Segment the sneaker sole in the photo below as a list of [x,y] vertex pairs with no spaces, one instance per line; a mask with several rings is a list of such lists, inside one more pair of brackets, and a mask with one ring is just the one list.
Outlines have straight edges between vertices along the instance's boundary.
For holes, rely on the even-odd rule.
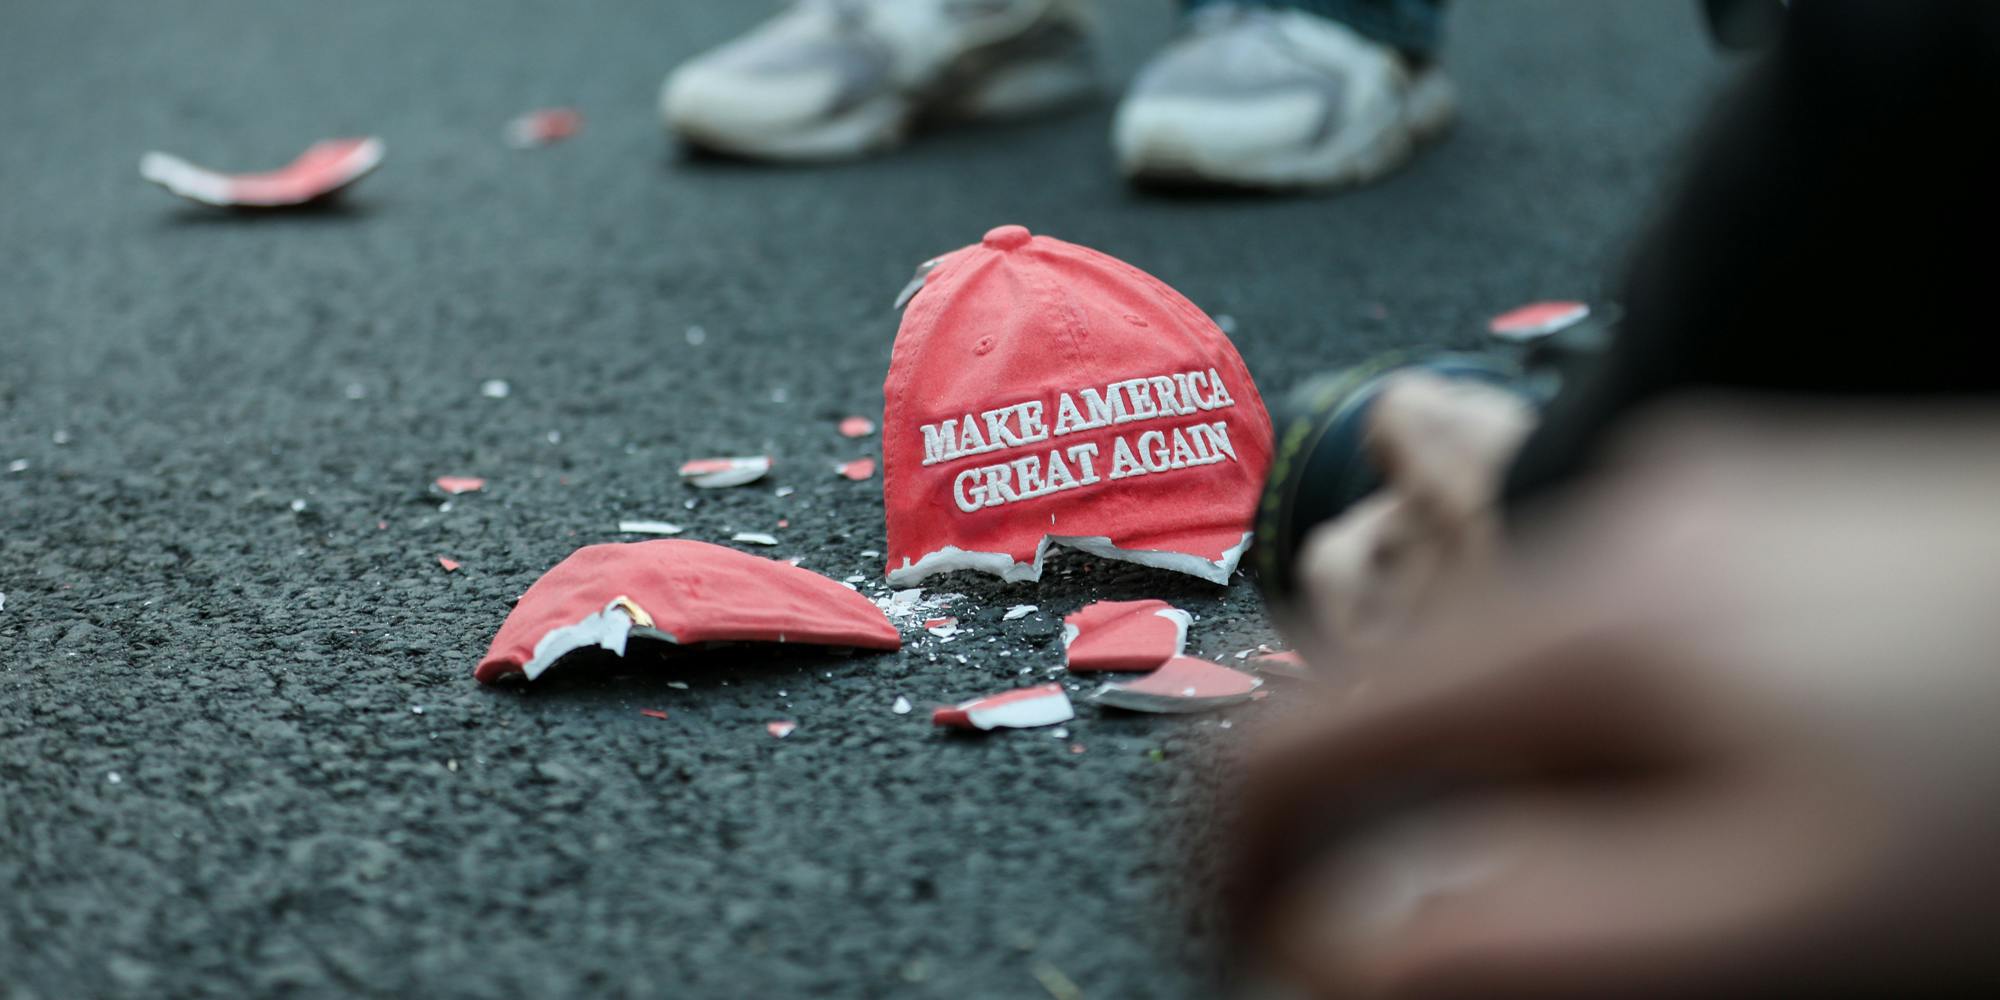
[[[742,129],[738,123],[671,108],[669,89],[662,89],[660,111],[666,127],[697,147],[731,155],[784,162],[820,162],[859,158],[900,144],[918,122],[996,120],[1027,117],[1072,105],[1096,93],[1098,87],[1083,29],[1070,25],[1051,25],[992,47],[967,53],[924,97],[892,92],[860,103],[841,114],[806,127],[780,133]],[[1009,53],[1023,46],[1044,49],[1046,54],[1015,60]]]
[[[1341,142],[1342,134],[1353,135],[1356,129],[1343,129],[1321,146],[1250,156],[1219,152],[1173,135],[1172,130],[1156,130],[1120,150],[1120,169],[1131,182],[1150,185],[1217,187],[1287,190],[1306,188],[1331,189],[1367,183],[1391,173],[1409,161],[1419,147],[1447,132],[1456,112],[1455,93],[1447,77],[1435,70],[1418,75],[1395,120],[1378,129],[1360,131],[1371,136],[1365,143]],[[1143,106],[1131,113],[1145,114]]]

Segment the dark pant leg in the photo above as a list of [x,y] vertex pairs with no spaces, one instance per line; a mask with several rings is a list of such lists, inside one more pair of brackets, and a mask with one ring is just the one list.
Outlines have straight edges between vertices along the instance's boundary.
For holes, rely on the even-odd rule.
[[1189,9],[1222,4],[1298,9],[1339,21],[1364,36],[1419,57],[1427,57],[1435,52],[1440,40],[1446,0],[1183,0]]
[[1701,136],[1683,180],[1636,249],[1624,293],[1625,321],[1614,347],[1552,406],[1514,465],[1508,493],[1519,501],[1587,469],[1606,434],[1627,412],[1665,395],[1695,389],[1767,392],[1814,397],[1893,397],[1995,393],[2000,387],[1995,316],[2000,282],[2000,159],[1992,131],[2000,101],[2000,4],[1981,0],[1816,0],[1794,4],[1780,40],[1721,105]]

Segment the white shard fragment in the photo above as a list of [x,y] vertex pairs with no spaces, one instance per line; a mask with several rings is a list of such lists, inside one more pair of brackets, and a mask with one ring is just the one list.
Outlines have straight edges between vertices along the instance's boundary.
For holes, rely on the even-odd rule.
[[489,379],[481,383],[480,392],[483,397],[494,399],[503,399],[511,396],[511,386],[509,382],[503,379]]
[[618,524],[618,532],[630,534],[676,535],[684,531],[680,526],[669,522],[654,520],[620,520]]
[[7,467],[8,473],[18,473],[27,471],[30,467],[30,462],[26,459],[18,459],[10,462]]
[[778,539],[771,534],[756,532],[736,532],[730,539],[735,542],[765,546],[775,546],[779,544]]
[[680,478],[694,487],[708,489],[725,488],[747,484],[761,478],[770,472],[772,461],[768,455],[744,456],[745,457],[697,459],[683,464],[678,471]]
[[1010,621],[1021,619],[1038,610],[1038,605],[1024,604],[1010,607],[1003,615],[1003,620]]
[[908,714],[912,709],[912,705],[906,697],[899,695],[892,706],[892,710],[895,714],[902,715]]

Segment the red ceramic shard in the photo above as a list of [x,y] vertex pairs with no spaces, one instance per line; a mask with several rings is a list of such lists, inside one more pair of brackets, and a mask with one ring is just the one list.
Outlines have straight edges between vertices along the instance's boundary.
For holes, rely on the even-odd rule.
[[483,477],[440,476],[435,481],[435,485],[444,492],[455,495],[470,492],[483,491],[488,483]]
[[873,477],[876,467],[876,462],[870,458],[861,458],[839,464],[836,468],[837,473],[851,481],[865,481]]
[[1105,684],[1090,697],[1098,703],[1132,711],[1154,713],[1189,713],[1211,710],[1252,700],[1263,682],[1257,678],[1222,665],[1194,657],[1178,656],[1148,675],[1126,684]]
[[1060,685],[1051,683],[982,697],[951,706],[940,706],[933,711],[933,722],[935,726],[982,730],[998,728],[1030,728],[1058,724],[1075,718],[1072,704]]
[[1074,671],[1109,670],[1141,671],[1154,669],[1183,652],[1191,616],[1165,602],[1151,599],[1125,602],[1097,602],[1064,617],[1064,637],[1067,667]]
[[840,434],[845,437],[852,438],[864,437],[874,432],[875,428],[874,422],[868,418],[856,415],[847,417],[840,421],[838,428]]
[[723,488],[747,484],[761,478],[769,472],[772,463],[769,456],[746,456],[748,457],[695,459],[683,464],[678,471],[680,478],[691,485],[701,488]]
[[454,572],[462,568],[462,564],[458,561],[444,556],[438,556],[437,561],[444,570],[449,573]]
[[572,108],[550,108],[527,112],[511,120],[506,127],[505,134],[508,144],[516,148],[534,148],[549,145],[575,135],[581,130],[584,121],[579,111]]
[[1589,305],[1580,302],[1552,301],[1525,305],[1498,315],[1489,321],[1489,331],[1497,337],[1510,340],[1529,340],[1552,334],[1583,320],[1590,314]]
[[664,539],[584,546],[547,572],[522,596],[494,638],[474,675],[483,683],[518,674],[533,679],[571,650],[598,645],[622,656],[630,635],[687,645],[721,641],[760,641],[891,650],[901,647],[898,631],[871,601],[839,583],[798,567],[704,542]]
[[333,197],[376,169],[382,159],[384,146],[379,138],[328,139],[314,144],[287,166],[267,173],[228,174],[201,167],[163,152],[149,152],[141,159],[141,176],[180,196],[207,205],[237,208],[281,208],[302,206]]
[[666,711],[657,709],[642,709],[639,713],[643,716],[659,720],[666,720],[670,717]]

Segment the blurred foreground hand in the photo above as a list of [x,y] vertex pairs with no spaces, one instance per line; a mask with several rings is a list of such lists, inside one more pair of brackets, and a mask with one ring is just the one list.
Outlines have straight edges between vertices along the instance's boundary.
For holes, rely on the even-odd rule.
[[1429,585],[1421,619],[1401,637],[1343,652],[1337,671],[1356,680],[1253,757],[1238,840],[1237,911],[1248,952],[1278,980],[1324,996],[1601,996],[1890,991],[1995,979],[2000,929],[2000,410],[1866,412],[1722,404],[1662,414],[1629,437],[1617,462],[1475,570]]

